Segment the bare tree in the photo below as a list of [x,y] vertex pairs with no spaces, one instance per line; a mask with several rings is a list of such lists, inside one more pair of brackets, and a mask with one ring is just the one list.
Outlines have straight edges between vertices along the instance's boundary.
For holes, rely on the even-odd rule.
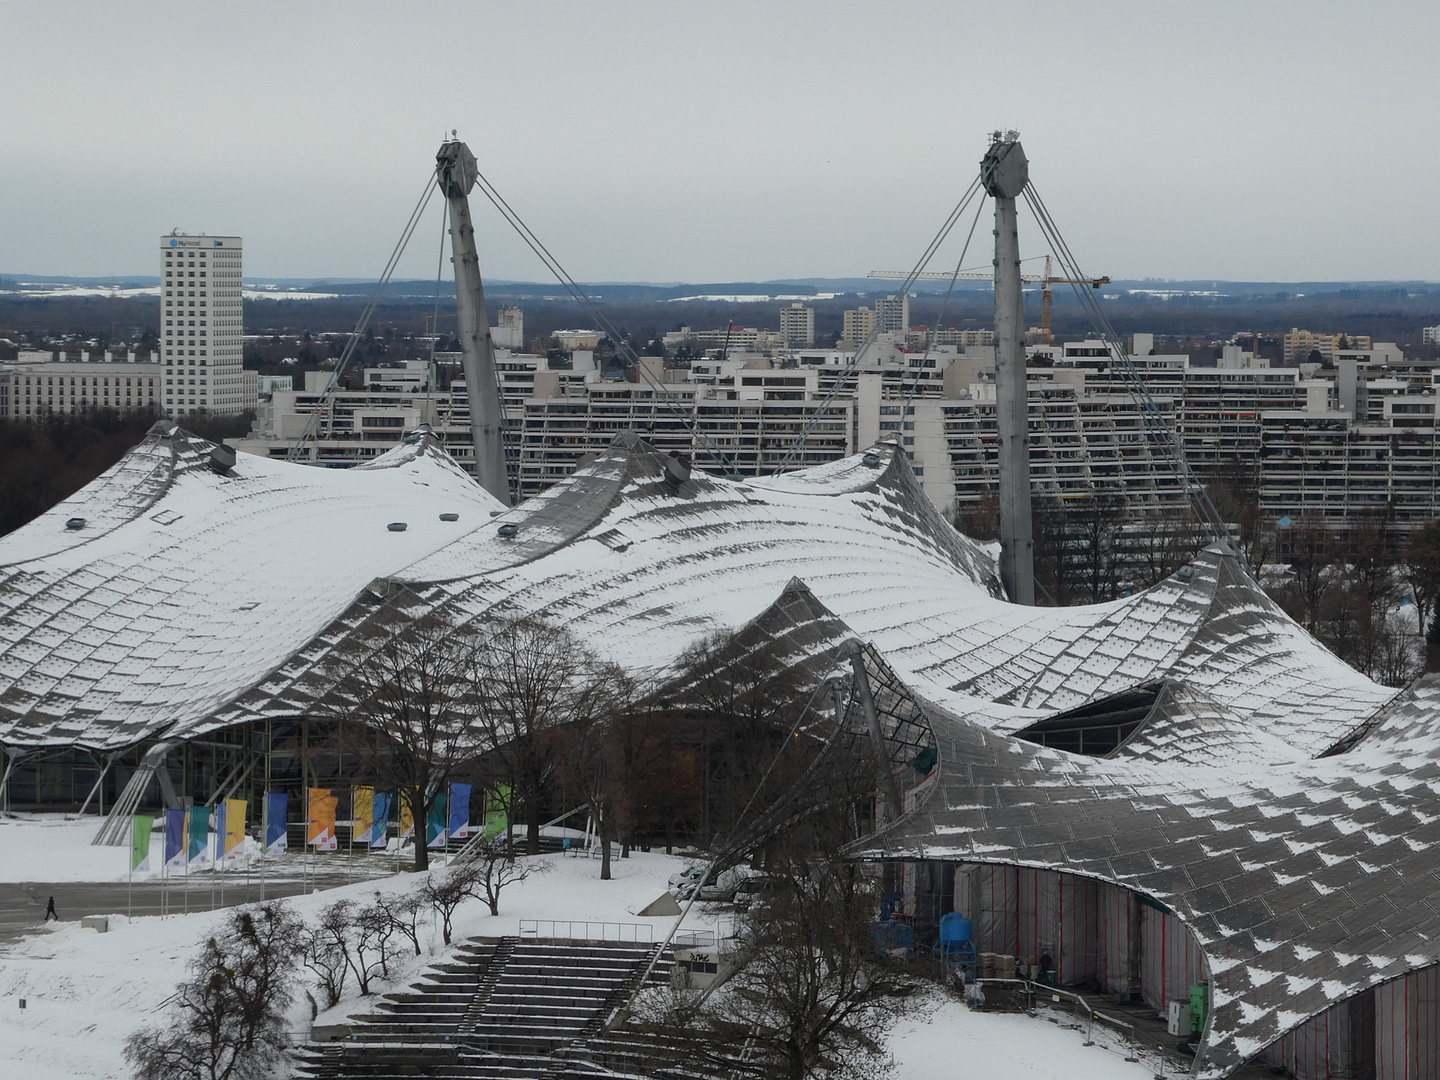
[[635,685],[623,669],[612,665],[591,665],[578,677],[568,723],[553,732],[563,776],[582,793],[598,826],[597,831],[602,851],[601,880],[611,880],[611,840],[620,817],[624,814],[622,778],[626,764],[625,753],[629,746],[627,722],[634,708]]
[[453,624],[432,613],[414,617],[397,606],[388,607],[331,660],[328,669],[335,686],[326,699],[328,713],[337,720],[345,749],[360,756],[360,768],[382,787],[397,791],[410,810],[416,828],[415,869],[422,872],[430,867],[425,832],[427,818],[452,776],[484,748],[484,730],[476,723],[479,709],[475,668],[481,638],[470,626]]
[[475,687],[479,724],[510,782],[512,797],[527,819],[526,847],[529,854],[538,854],[543,797],[555,765],[555,731],[587,713],[593,689],[595,662],[592,654],[568,631],[533,620],[498,620],[490,624],[476,648],[467,651],[470,684]]
[[[1324,598],[1333,585],[1335,560],[1332,538],[1323,520],[1306,515],[1288,530],[1285,555],[1291,568],[1292,580],[1290,603],[1286,604],[1292,616],[1300,620],[1312,634],[1316,632]],[[1288,598],[1281,596],[1282,603]]]
[[234,911],[222,932],[208,939],[200,954],[187,965],[191,977],[179,987],[172,1009],[179,1014],[162,1028],[140,1030],[127,1040],[124,1054],[139,1080],[257,1080],[284,1072],[282,1038],[286,1011],[294,994],[294,947],[300,921],[282,901]]
[[354,924],[354,902],[347,900],[337,900],[321,910],[315,924],[306,924],[299,928],[295,938],[302,963],[315,974],[326,1001],[326,1008],[333,1008],[342,997],[352,964],[350,940]]
[[426,903],[417,891],[395,894],[386,894],[377,891],[371,908],[388,920],[394,933],[398,933],[410,943],[416,956],[421,955],[422,951],[419,934],[419,916]]
[[420,885],[420,895],[440,917],[444,944],[451,945],[452,937],[453,917],[459,906],[466,900],[476,896],[480,882],[476,864],[469,862],[458,862],[442,871],[434,871]]
[[1410,535],[1401,569],[1404,581],[1409,588],[1416,609],[1420,631],[1423,635],[1429,629],[1440,598],[1440,520],[1432,520]]
[[464,868],[474,881],[476,895],[484,900],[492,916],[498,916],[500,894],[505,887],[525,879],[535,872],[544,872],[546,864],[516,858],[511,847],[497,840],[478,842],[468,846],[456,869]]
[[[721,990],[698,1001],[680,998],[657,1028],[682,1042],[690,1058],[708,1063],[715,1071],[799,1080],[819,1073],[836,1078],[877,1078],[887,1073],[882,1038],[913,988],[907,974],[879,959],[870,927],[879,907],[880,880],[869,869],[839,857],[839,846],[854,835],[856,802],[873,802],[876,771],[867,747],[835,745],[800,776],[791,812],[772,817],[763,843],[767,902],[746,912],[735,973]],[[753,1049],[742,1058],[735,1049],[743,1044]]]
[[389,908],[383,904],[373,903],[360,909],[355,913],[353,946],[350,956],[351,968],[362,995],[371,994],[370,983],[376,977],[388,978],[389,943],[397,930]]

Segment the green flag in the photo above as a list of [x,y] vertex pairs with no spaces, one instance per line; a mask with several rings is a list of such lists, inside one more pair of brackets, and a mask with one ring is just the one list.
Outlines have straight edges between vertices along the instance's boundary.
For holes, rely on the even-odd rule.
[[486,841],[492,841],[508,832],[509,828],[509,811],[512,793],[511,786],[502,784],[486,792],[484,835]]
[[131,863],[131,872],[150,872],[149,862],[151,837],[154,820],[152,816],[144,815],[135,815],[133,819]]

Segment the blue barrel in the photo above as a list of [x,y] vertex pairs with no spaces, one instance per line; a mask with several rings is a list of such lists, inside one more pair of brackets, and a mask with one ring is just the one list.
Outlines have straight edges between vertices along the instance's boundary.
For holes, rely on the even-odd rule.
[[957,913],[949,913],[942,917],[940,927],[940,939],[942,943],[955,943],[971,941],[973,925],[972,920]]

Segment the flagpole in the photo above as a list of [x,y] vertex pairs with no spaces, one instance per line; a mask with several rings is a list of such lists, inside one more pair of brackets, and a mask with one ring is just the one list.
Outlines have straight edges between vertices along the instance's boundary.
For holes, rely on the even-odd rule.
[[135,836],[136,822],[132,815],[132,833],[130,849],[127,861],[127,919],[133,918],[133,875],[135,846]]

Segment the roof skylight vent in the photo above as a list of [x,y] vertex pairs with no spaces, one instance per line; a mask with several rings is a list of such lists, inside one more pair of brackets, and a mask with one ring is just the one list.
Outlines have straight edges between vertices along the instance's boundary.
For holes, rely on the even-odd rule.
[[666,460],[663,473],[663,479],[669,491],[676,492],[684,482],[690,478],[692,466],[692,462],[689,456],[678,452],[672,451]]
[[72,517],[66,521],[65,528],[70,531],[77,531],[84,528],[86,524],[86,519],[82,517]]
[[508,522],[500,525],[497,531],[500,538],[511,539],[518,535],[519,529],[518,523]]
[[439,520],[447,522],[454,522],[459,520],[459,514],[452,512],[446,512],[439,515]]
[[392,522],[387,525],[387,530],[391,532],[405,532],[408,526],[406,522]]
[[214,446],[210,452],[209,459],[210,467],[218,473],[224,473],[233,468],[237,461],[236,450],[222,443]]
[[1184,565],[1177,569],[1174,574],[1176,578],[1182,581],[1188,581],[1194,576],[1195,568],[1191,565]]
[[878,468],[881,463],[881,459],[878,453],[871,451],[864,454],[862,458],[862,464],[870,468]]

